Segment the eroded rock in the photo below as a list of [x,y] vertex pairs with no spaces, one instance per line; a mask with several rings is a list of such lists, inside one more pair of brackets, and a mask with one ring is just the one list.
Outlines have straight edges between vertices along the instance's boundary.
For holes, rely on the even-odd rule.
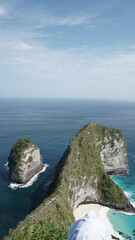
[[21,138],[14,144],[12,148],[8,159],[9,163],[8,164],[10,172],[10,177],[12,181],[19,183],[25,183],[33,176],[43,168],[42,158],[38,146],[29,138]]

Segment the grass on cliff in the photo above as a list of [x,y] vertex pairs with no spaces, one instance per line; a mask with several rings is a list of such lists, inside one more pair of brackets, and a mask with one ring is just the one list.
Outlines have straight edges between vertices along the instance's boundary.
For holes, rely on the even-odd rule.
[[106,203],[109,202],[109,204],[113,207],[115,207],[115,203],[116,205],[119,204],[117,205],[124,203],[126,200],[126,198],[123,192],[119,186],[115,184],[114,183],[106,173],[99,171],[99,175],[98,190],[102,200],[106,202]]

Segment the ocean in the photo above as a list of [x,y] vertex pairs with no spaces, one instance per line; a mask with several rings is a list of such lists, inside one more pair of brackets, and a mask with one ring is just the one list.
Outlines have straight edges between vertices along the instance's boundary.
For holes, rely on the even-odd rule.
[[[0,100],[0,240],[8,233],[9,228],[14,228],[19,221],[23,220],[28,213],[37,206],[43,199],[50,183],[53,177],[54,170],[56,165],[60,159],[70,140],[72,139],[79,129],[89,122],[95,122],[110,127],[119,128],[123,130],[127,141],[129,165],[129,174],[127,175],[112,177],[115,182],[120,185],[132,201],[135,202],[135,101],[116,101],[106,100],[52,99],[1,99]],[[32,138],[32,140],[36,142],[40,149],[43,157],[43,162],[47,164],[46,170],[41,173],[34,182],[25,188],[17,188],[9,183],[9,178],[7,164],[8,157],[12,146],[16,140],[26,136]],[[135,229],[135,216],[131,215],[127,215],[110,210],[108,214],[111,221],[114,226],[115,230],[123,231],[130,234],[133,229]]]

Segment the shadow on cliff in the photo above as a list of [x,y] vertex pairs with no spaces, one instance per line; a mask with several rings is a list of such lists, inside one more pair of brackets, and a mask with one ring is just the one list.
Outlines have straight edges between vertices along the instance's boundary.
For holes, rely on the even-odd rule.
[[48,190],[50,186],[50,185],[52,182],[54,175],[55,168],[54,167],[52,168],[48,167],[45,172],[44,178],[42,178],[42,180],[40,184],[36,187],[34,192],[31,197],[31,201],[32,201],[31,207],[29,212],[30,212],[40,205],[44,199],[44,198],[48,196]]

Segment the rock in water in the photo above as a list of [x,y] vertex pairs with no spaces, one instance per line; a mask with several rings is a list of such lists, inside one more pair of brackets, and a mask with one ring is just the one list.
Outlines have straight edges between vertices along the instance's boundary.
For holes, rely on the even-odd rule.
[[19,183],[25,183],[33,176],[43,168],[42,158],[40,154],[40,151],[37,145],[29,138],[22,138],[15,142],[15,143],[12,148],[8,159],[8,164],[10,172],[10,176],[11,180],[16,182]]

